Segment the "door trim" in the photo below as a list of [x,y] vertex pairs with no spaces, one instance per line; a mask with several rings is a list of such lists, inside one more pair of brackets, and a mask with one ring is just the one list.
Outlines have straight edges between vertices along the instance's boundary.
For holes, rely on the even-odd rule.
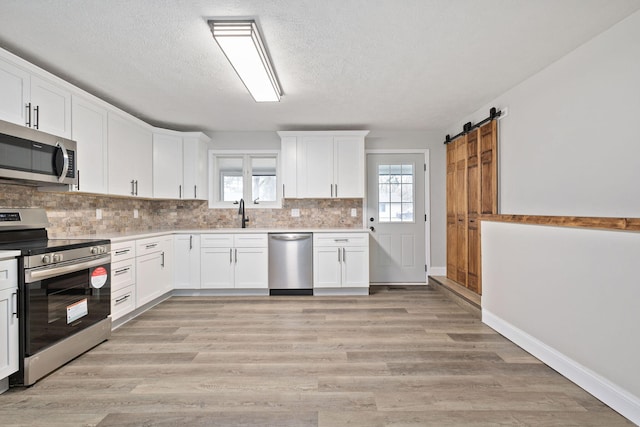
[[[430,162],[429,164],[430,154],[429,149],[365,149],[365,177],[368,177],[368,165],[367,156],[370,154],[422,154],[424,157],[424,164],[428,166],[424,176],[425,200],[425,212],[427,219],[425,226],[425,258],[424,262],[428,267],[425,273],[425,284],[427,280],[427,276],[431,274],[431,270],[430,231],[431,222],[430,205]],[[367,219],[369,217],[368,210],[368,179],[365,179],[365,196],[363,200],[363,227],[368,230]]]

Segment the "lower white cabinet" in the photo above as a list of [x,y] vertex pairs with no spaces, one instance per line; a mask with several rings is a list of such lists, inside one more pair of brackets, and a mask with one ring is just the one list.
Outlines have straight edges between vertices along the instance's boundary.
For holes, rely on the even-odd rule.
[[18,348],[19,344],[18,339],[17,296],[17,260],[12,259],[0,261],[0,380],[4,379],[18,370]]
[[244,233],[240,234],[210,234],[201,236],[201,289],[268,289],[268,242],[266,233]]
[[369,235],[365,233],[314,233],[314,288],[369,288]]
[[175,289],[200,289],[200,235],[194,234],[181,234],[174,236],[174,254],[175,262],[174,277],[175,275],[174,286]]
[[155,238],[136,240],[136,309],[172,290],[173,286],[173,235],[166,235]]

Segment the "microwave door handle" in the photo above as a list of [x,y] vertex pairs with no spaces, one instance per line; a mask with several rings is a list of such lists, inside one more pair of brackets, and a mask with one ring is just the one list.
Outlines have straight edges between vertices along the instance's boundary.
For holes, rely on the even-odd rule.
[[62,142],[58,141],[55,145],[60,148],[63,154],[63,168],[61,174],[58,178],[58,182],[63,182],[66,177],[68,171],[69,165],[69,157],[66,148]]
[[108,256],[102,257],[88,261],[63,266],[41,269],[36,270],[34,269],[25,271],[25,283],[30,283],[66,274],[97,266],[99,266],[110,263],[111,257],[109,254]]

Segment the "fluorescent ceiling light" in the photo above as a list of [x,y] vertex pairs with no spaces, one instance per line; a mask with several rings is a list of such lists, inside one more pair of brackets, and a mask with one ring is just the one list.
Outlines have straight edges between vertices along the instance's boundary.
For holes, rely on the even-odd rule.
[[277,79],[256,25],[254,21],[220,21],[210,20],[208,22],[215,40],[222,50],[238,75],[256,102],[276,102],[280,100],[281,92]]

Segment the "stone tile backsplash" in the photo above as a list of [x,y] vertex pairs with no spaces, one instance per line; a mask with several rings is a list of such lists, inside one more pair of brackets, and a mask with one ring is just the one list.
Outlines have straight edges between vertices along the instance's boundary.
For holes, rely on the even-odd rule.
[[[0,208],[23,207],[45,208],[51,225],[48,229],[50,238],[62,238],[95,234],[141,232],[154,230],[191,229],[236,228],[240,227],[240,217],[235,209],[209,209],[207,201],[156,200],[67,192],[42,192],[31,186],[0,184]],[[283,202],[283,209],[247,209],[247,215],[250,220],[247,226],[253,228],[362,228],[362,199],[288,199]],[[291,211],[294,207],[300,210],[300,217],[291,217]],[[96,219],[96,209],[102,209],[102,219]],[[357,217],[351,217],[351,208],[357,209]],[[139,218],[134,218],[134,209],[137,209]]]

